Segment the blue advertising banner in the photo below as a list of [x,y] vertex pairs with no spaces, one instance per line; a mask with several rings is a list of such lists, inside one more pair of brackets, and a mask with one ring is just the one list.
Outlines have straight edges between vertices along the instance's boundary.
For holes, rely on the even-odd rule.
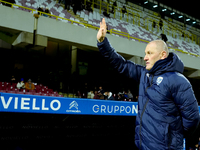
[[71,98],[55,97],[43,96],[29,95],[19,94],[1,93],[0,96],[0,112],[18,112],[39,113],[44,113],[65,114],[71,114],[92,115],[125,115],[136,116],[138,111],[138,107],[136,102],[111,101],[88,99]]
[[[47,96],[26,95],[22,94],[21,94],[0,93],[0,112],[20,112],[25,113],[23,112],[32,113],[44,113],[65,114],[71,114],[92,115],[113,115],[136,116],[138,112],[138,103],[136,102],[113,101],[100,100],[76,98],[51,97]],[[199,113],[200,111],[200,106],[199,108]]]

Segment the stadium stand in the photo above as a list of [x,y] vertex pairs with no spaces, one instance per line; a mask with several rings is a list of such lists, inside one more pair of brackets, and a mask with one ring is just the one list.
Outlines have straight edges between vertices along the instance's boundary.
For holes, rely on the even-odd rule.
[[[200,49],[199,45],[195,44],[194,38],[192,41],[192,35],[188,36],[190,33],[187,33],[187,36],[182,37],[181,36],[181,32],[169,25],[167,21],[163,20],[163,30],[160,30],[158,26],[154,29],[152,25],[153,20],[158,24],[159,18],[154,16],[154,17],[140,10],[131,9],[129,5],[124,5],[127,7],[128,13],[122,19],[121,10],[123,6],[121,2],[117,2],[118,6],[114,15],[115,16],[111,15],[111,18],[106,17],[101,13],[100,13],[99,9],[93,8],[94,9],[93,13],[86,10],[78,11],[76,16],[72,11],[72,6],[70,11],[65,10],[62,5],[52,0],[42,0],[38,1],[34,0],[22,0],[20,1],[16,0],[16,5],[22,6],[24,7],[12,6],[18,9],[24,10],[32,13],[36,12],[37,8],[40,6],[44,7],[48,7],[52,15],[52,19],[58,19],[62,21],[85,27],[85,23],[94,26],[94,29],[97,29],[99,27],[99,23],[103,17],[106,18],[108,29],[112,35],[125,38],[132,39],[132,40],[147,43],[150,41],[160,38],[160,34],[163,33],[167,35],[168,40],[167,45],[172,49],[179,49],[178,51],[197,57],[200,55]],[[102,7],[104,8],[109,3],[103,2]],[[134,13],[135,17],[132,17],[131,13]],[[110,0],[110,6],[113,4]],[[31,9],[22,8],[27,7]],[[67,19],[61,19],[65,17]]]
[[54,91],[52,90],[54,89],[49,89],[48,86],[45,86],[41,84],[37,85],[35,82],[36,86],[35,84],[35,90],[31,90],[21,89],[20,90],[17,88],[16,87],[17,83],[12,83],[12,84],[9,82],[0,82],[0,92],[7,93],[23,94],[36,95],[47,96],[62,97],[64,96],[62,94],[58,94],[58,92]]

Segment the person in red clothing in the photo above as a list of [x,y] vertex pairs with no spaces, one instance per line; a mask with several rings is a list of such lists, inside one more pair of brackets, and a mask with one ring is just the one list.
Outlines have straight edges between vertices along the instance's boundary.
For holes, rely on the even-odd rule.
[[95,93],[93,99],[100,99],[99,94],[98,96],[98,91],[95,91]]

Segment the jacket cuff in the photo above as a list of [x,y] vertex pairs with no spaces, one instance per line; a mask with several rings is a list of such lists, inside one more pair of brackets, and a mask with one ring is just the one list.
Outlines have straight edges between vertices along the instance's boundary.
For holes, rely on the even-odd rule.
[[102,42],[99,42],[97,39],[97,46],[99,47],[106,43],[107,41],[108,43],[108,38],[107,40],[106,36]]

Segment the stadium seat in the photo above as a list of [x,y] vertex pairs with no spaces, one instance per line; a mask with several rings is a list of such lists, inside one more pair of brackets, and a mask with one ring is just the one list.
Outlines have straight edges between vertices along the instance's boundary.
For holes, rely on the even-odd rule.
[[9,90],[5,92],[10,93],[15,93],[17,92],[13,90],[9,91]]

